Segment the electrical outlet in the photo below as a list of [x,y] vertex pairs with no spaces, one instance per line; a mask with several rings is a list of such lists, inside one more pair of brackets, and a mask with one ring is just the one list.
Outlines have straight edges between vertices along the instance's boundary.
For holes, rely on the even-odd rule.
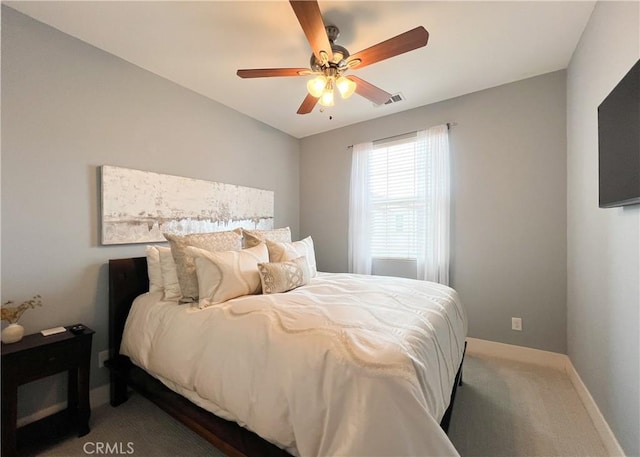
[[109,357],[109,352],[110,351],[106,350],[98,353],[98,363],[99,368],[103,368],[104,367],[104,363]]
[[512,317],[512,330],[521,331],[522,331],[522,319],[520,318]]

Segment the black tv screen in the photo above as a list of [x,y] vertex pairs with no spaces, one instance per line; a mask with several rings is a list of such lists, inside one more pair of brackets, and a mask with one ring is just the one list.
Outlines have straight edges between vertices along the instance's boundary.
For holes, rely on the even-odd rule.
[[623,78],[598,107],[599,165],[599,207],[603,208],[620,206],[640,203],[640,59]]

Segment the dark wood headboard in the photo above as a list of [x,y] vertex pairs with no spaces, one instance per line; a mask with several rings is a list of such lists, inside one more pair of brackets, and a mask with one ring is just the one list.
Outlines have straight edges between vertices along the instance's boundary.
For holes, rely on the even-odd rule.
[[109,353],[110,359],[115,359],[118,355],[126,320],[133,301],[138,296],[148,291],[149,286],[146,257],[135,257],[137,258],[117,259],[109,260]]

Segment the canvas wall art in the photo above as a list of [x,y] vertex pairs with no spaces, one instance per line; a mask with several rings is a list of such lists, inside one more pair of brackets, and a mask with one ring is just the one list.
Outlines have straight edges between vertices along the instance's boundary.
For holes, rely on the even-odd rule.
[[266,190],[144,171],[105,165],[101,167],[102,224],[101,237],[103,245],[158,242],[166,241],[163,234],[169,232],[179,234],[228,230],[240,227],[251,229],[273,229],[274,211],[274,192]]

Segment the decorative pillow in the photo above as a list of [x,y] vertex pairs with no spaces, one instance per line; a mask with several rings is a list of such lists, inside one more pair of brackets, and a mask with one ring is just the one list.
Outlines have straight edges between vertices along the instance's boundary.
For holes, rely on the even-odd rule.
[[158,292],[164,290],[162,275],[160,264],[160,259],[158,249],[154,246],[146,246],[145,253],[146,251],[147,267],[149,282],[149,292]]
[[156,247],[159,255],[161,272],[162,276],[164,295],[163,299],[170,301],[178,301],[181,297],[181,292],[177,276],[176,265],[170,247]]
[[198,283],[194,258],[186,253],[186,249],[189,245],[209,251],[218,251],[241,250],[242,236],[233,231],[222,231],[224,232],[202,233],[197,233],[185,235],[164,234],[165,238],[170,242],[171,249],[176,265],[178,279],[182,295],[181,302],[193,302],[198,300]]
[[203,308],[241,296],[261,293],[261,282],[257,264],[268,261],[268,252],[266,244],[262,243],[254,247],[235,251],[213,252],[193,247],[187,247],[186,252],[195,258],[195,262],[199,288],[199,307]]
[[275,242],[291,242],[291,232],[289,227],[270,230],[247,230],[243,229],[244,243],[245,247],[252,247],[268,240]]
[[288,243],[281,243],[273,242],[268,240],[266,241],[269,252],[269,256],[270,262],[280,262],[292,260],[301,256],[305,256],[308,264],[311,277],[317,276],[316,262],[313,241],[311,236],[299,241]]
[[286,292],[306,284],[310,281],[310,272],[306,256],[302,256],[292,260],[283,262],[265,263],[259,263],[258,268],[260,276],[263,294],[270,294]]

